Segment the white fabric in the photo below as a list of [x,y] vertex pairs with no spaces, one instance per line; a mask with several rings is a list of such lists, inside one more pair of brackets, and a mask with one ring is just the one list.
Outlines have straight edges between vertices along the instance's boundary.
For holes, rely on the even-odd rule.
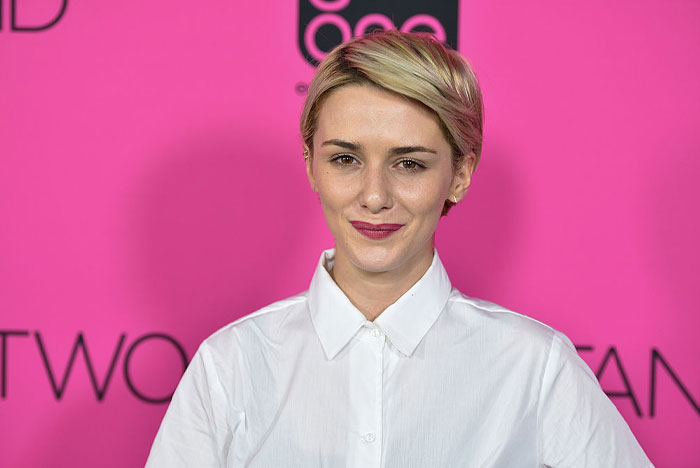
[[565,468],[633,468],[652,467],[628,427],[566,336],[539,322],[489,302],[465,296],[453,288],[436,252],[426,275],[373,322],[367,321],[329,276],[335,251],[324,251],[308,291],[273,304],[227,325],[203,342],[181,380],[152,447],[146,468],[209,467],[374,467]]

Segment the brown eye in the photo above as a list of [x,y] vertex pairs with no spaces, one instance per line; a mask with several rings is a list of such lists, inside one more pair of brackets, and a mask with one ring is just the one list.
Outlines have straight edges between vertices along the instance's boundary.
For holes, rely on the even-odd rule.
[[357,162],[354,156],[347,154],[341,154],[333,157],[331,161],[335,164],[342,166],[348,166],[353,165]]
[[417,171],[423,168],[424,168],[424,166],[418,162],[414,160],[410,159],[404,159],[399,162],[400,167],[405,170],[413,172],[413,171]]

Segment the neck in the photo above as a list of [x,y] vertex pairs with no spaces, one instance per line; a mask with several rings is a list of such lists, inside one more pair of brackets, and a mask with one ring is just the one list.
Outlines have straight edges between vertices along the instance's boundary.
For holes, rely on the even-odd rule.
[[433,258],[433,247],[432,243],[427,248],[420,252],[397,268],[388,271],[374,272],[363,270],[350,262],[348,258],[336,249],[336,257],[330,275],[354,306],[358,308],[369,321],[374,321],[384,310],[398,299],[416,283],[425,273],[431,265]]

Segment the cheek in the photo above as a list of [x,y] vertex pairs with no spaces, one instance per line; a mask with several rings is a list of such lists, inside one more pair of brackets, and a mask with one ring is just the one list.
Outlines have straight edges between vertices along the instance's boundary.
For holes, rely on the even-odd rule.
[[396,192],[401,199],[404,205],[415,214],[429,214],[435,211],[441,211],[444,204],[447,187],[442,179],[431,179],[418,184],[403,184]]
[[318,194],[325,211],[332,211],[339,210],[353,199],[353,192],[348,184],[334,178],[330,172],[325,172],[321,171],[320,175],[317,179]]

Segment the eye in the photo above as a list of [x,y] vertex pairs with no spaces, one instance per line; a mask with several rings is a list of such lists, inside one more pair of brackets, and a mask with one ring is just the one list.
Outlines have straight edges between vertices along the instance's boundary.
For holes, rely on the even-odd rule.
[[332,161],[342,166],[348,166],[354,164],[356,161],[355,157],[351,155],[347,154],[341,154],[334,157],[333,157]]
[[425,167],[425,166],[421,164],[417,161],[412,159],[403,159],[398,162],[398,163],[401,168],[406,170],[409,171],[416,171]]

